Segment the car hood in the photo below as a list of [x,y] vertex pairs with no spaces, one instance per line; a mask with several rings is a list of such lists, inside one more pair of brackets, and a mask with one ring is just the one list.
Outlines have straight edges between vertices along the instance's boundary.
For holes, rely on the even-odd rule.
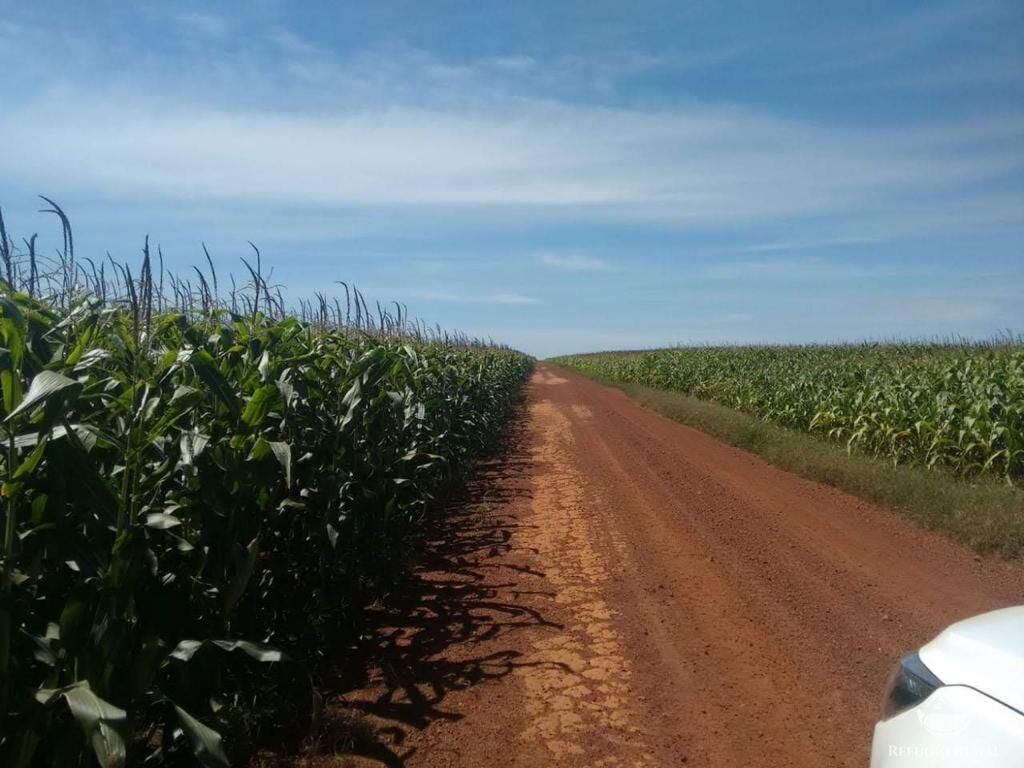
[[919,650],[919,658],[944,684],[969,686],[1019,711],[1024,713],[1024,605],[989,612],[953,624]]

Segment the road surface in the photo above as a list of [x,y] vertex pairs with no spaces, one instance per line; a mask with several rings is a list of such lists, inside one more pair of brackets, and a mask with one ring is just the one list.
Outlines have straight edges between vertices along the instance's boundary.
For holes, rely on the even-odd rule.
[[426,766],[865,766],[884,683],[895,659],[959,617],[1024,601],[1024,568],[973,553],[848,494],[777,470],[757,457],[639,407],[621,393],[558,368],[540,364],[531,381],[524,420],[505,459],[485,468],[472,496],[436,534],[403,602],[378,617],[379,669],[366,685],[344,698],[367,734],[359,764]]

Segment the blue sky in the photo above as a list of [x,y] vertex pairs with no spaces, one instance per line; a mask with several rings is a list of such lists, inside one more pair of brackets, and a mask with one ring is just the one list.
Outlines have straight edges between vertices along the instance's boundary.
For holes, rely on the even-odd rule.
[[954,2],[441,2],[57,3],[0,2],[0,200],[10,229],[56,246],[54,222],[37,212],[36,193],[54,197],[71,215],[79,254],[136,258],[145,234],[161,244],[170,264],[182,270],[201,261],[204,240],[222,269],[238,269],[252,239],[295,299],[346,279],[374,298],[400,300],[429,322],[500,340],[539,355],[692,342],[800,341],[957,334],[981,336],[1024,327],[1024,8],[1019,0]]

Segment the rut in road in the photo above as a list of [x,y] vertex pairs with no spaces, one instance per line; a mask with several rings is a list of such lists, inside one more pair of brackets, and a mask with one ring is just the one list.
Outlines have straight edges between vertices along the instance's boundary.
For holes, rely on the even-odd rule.
[[1019,565],[986,559],[852,496],[777,470],[758,458],[639,407],[622,394],[555,367],[540,365],[530,382],[527,414],[507,458],[483,470],[473,501],[460,505],[428,544],[407,600],[379,617],[379,667],[368,684],[344,697],[343,707],[358,710],[376,736],[362,751],[373,764],[424,766],[864,766],[884,681],[895,659],[959,617],[1022,601],[1024,572]]

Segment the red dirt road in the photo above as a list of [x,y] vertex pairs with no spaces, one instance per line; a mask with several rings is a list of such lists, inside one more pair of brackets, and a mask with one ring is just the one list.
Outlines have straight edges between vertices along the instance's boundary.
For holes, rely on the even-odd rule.
[[843,493],[775,469],[758,458],[639,407],[621,393],[544,364],[531,380],[526,418],[508,457],[485,470],[473,501],[460,506],[432,540],[404,605],[379,618],[379,669],[363,688],[345,697],[343,707],[357,710],[368,734],[359,763],[420,766],[865,766],[885,678],[895,659],[959,617],[1024,601],[1024,568],[979,557],[940,536],[920,531],[893,514]]

